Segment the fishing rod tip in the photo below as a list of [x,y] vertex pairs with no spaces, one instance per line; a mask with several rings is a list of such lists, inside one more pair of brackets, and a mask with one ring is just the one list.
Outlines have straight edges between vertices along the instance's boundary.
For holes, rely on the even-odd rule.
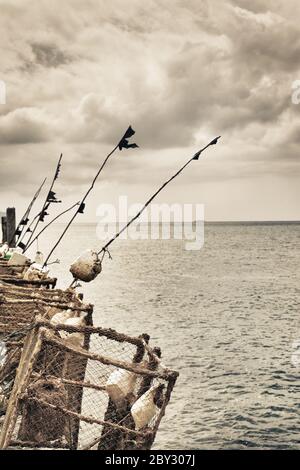
[[217,141],[222,137],[220,136],[217,137],[211,141],[209,145],[215,145],[219,142]]
[[222,137],[220,136],[217,137],[210,142],[206,147],[201,149],[193,156],[193,160],[198,160],[202,152],[207,148],[212,145],[216,145],[218,142],[218,140]]

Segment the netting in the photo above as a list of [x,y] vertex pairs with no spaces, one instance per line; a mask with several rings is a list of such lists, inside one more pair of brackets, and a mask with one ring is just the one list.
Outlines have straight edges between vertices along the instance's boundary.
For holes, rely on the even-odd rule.
[[28,267],[14,269],[1,260],[0,268],[0,448],[52,448],[113,450],[124,449],[148,449],[153,444],[158,427],[163,416],[178,374],[163,367],[160,357],[160,348],[150,348],[148,334],[134,338],[109,329],[92,327],[92,305],[84,304],[82,295],[76,293],[75,289],[59,290],[55,288],[56,279],[24,279],[23,275]]
[[7,284],[0,284],[0,416],[5,413],[5,408],[13,386],[17,368],[19,364],[21,356],[21,352],[24,342],[24,338],[31,329],[36,317],[51,318],[55,313],[63,311],[70,311],[77,315],[81,312],[85,312],[87,323],[91,323],[92,305],[87,305],[82,303],[82,296],[75,293],[75,291],[70,289],[66,291],[58,290],[51,290],[44,288],[30,288],[18,287]]
[[30,268],[31,263],[28,261],[24,266],[16,265],[9,264],[8,260],[0,259],[0,283],[11,284],[17,286],[22,286],[30,288],[37,288],[41,287],[50,288],[55,288],[57,280],[56,278],[51,278],[46,275],[42,279],[38,276],[27,279],[26,274]]
[[153,349],[149,347],[147,334],[136,339],[110,330],[88,326],[82,322],[83,316],[82,312],[67,323],[55,324],[55,314],[50,321],[38,318],[32,331],[27,335],[16,378],[8,403],[0,440],[0,447],[36,448],[103,449],[145,449],[151,447],[177,377],[177,373],[162,366],[159,349]]

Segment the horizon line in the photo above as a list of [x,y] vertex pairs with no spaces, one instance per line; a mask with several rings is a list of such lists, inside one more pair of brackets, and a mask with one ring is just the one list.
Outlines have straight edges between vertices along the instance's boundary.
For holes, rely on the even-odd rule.
[[[278,219],[274,220],[204,220],[203,222],[206,224],[300,224],[300,219],[290,220],[283,220]],[[100,223],[101,225],[117,223],[125,223],[129,222],[126,220],[115,220],[117,221],[99,222],[95,221],[79,222],[73,224],[76,225],[96,225]],[[165,223],[169,223],[169,221],[156,221],[152,222],[140,222],[145,225],[152,223],[161,224]],[[170,223],[185,223],[185,221],[170,221]],[[63,221],[53,225],[64,225]],[[193,223],[197,222],[197,220],[194,220],[186,223]]]

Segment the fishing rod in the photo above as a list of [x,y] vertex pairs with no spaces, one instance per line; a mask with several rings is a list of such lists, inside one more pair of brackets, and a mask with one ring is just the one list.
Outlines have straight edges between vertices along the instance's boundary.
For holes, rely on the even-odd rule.
[[44,268],[55,250],[62,240],[67,231],[79,213],[83,215],[85,207],[85,202],[88,196],[92,190],[99,176],[109,159],[114,153],[118,148],[121,152],[123,150],[121,149],[136,148],[139,146],[134,143],[129,143],[129,139],[135,134],[135,132],[130,125],[120,141],[114,148],[106,157],[95,176],[89,188],[80,202],[79,206],[77,210],[72,217],[66,226],[64,230],[55,244],[48,255],[43,266]]
[[46,181],[46,177],[34,195],[23,216],[18,224],[16,229],[10,241],[9,240],[9,245],[11,244],[15,237],[18,237],[18,241],[22,235],[23,232],[26,225],[28,224],[29,220],[29,216],[32,208],[42,189]]
[[40,216],[41,212],[39,212],[32,220],[29,225],[27,229],[19,239],[17,244],[18,248],[19,246],[22,250],[26,248],[24,247],[26,246],[23,242],[23,240],[27,233],[32,232],[31,228],[36,220]]
[[[27,233],[29,233],[33,234],[33,231],[30,229],[43,213],[43,209],[35,215],[27,229],[19,239],[18,241],[18,245],[17,246],[21,248],[23,250],[27,249],[27,245],[30,242],[32,235],[30,237],[28,241],[27,240],[27,244],[25,243],[23,243],[23,240]],[[50,190],[48,193],[47,200],[49,195]],[[61,201],[56,201],[59,202]],[[25,252],[24,250],[23,252]],[[58,166],[57,167],[58,169]],[[56,171],[57,173],[57,170]]]
[[142,213],[159,193],[173,180],[194,160],[198,160],[201,154],[209,147],[213,145],[216,145],[221,136],[218,136],[203,148],[200,150],[186,163],[169,179],[149,198],[142,208],[126,225],[107,242],[97,254],[99,255],[103,254],[102,261],[107,251],[108,253],[108,247],[128,228]]
[[28,250],[32,244],[37,240],[38,240],[42,233],[58,219],[63,215],[70,211],[74,208],[80,204],[80,202],[77,202],[70,207],[65,210],[52,219],[35,237],[28,245],[27,248]]
[[48,193],[45,201],[43,205],[42,209],[36,217],[37,218],[36,223],[32,231],[31,232],[30,236],[25,245],[23,249],[23,253],[27,252],[28,245],[31,241],[34,234],[40,222],[44,222],[44,218],[48,215],[47,211],[51,203],[61,203],[61,201],[56,199],[56,194],[57,193],[53,192],[53,189],[55,182],[58,178],[58,177],[60,170],[62,157],[63,155],[61,154],[58,161],[53,179]]

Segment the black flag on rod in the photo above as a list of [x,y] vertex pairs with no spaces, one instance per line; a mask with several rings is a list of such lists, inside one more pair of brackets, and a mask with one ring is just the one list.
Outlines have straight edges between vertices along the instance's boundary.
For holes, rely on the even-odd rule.
[[120,151],[124,148],[126,149],[131,148],[138,148],[139,146],[135,143],[129,143],[129,139],[135,134],[135,132],[130,125],[129,127],[120,141],[118,146]]
[[203,149],[202,149],[195,154],[193,158],[193,160],[198,160],[201,154],[207,147],[212,145],[216,145],[221,136],[219,136],[217,137],[208,144],[208,146]]
[[53,179],[50,187],[45,201],[40,212],[37,214],[36,218],[36,222],[32,230],[31,229],[31,234],[25,245],[25,248],[23,248],[23,253],[25,253],[31,241],[34,234],[35,233],[40,222],[44,222],[46,216],[50,215],[47,211],[52,203],[61,203],[61,201],[56,199],[56,194],[53,190],[53,187],[57,179],[60,172],[62,156],[64,156],[61,154],[58,161]]
[[105,159],[101,165],[92,182],[90,186],[82,199],[79,204],[78,208],[66,226],[55,245],[53,247],[47,257],[43,265],[46,266],[51,256],[56,248],[59,244],[69,228],[78,214],[83,214],[86,206],[85,202],[88,196],[92,190],[99,176],[109,159],[116,151],[118,148],[120,151],[124,148],[128,149],[129,148],[136,148],[139,146],[134,143],[129,143],[129,139],[135,134],[135,132],[130,125],[122,138],[112,151],[107,155]]

